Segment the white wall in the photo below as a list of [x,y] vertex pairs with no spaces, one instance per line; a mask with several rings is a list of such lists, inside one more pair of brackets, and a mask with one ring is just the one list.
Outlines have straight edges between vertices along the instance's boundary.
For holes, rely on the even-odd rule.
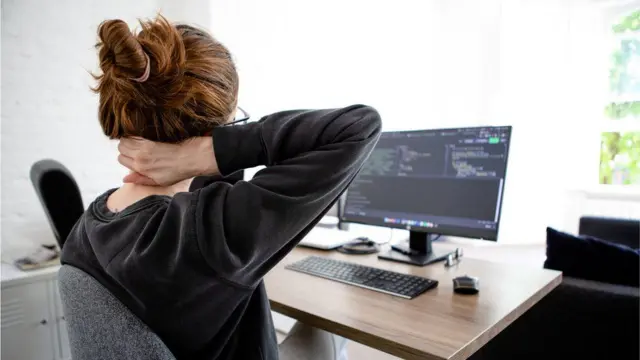
[[89,89],[93,82],[87,71],[97,71],[97,55],[94,48],[97,26],[102,20],[119,17],[135,27],[137,18],[153,17],[160,8],[171,19],[209,25],[209,1],[191,0],[184,2],[165,0],[110,1],[86,0],[46,1],[36,0],[2,0],[2,106],[1,173],[2,177],[1,202],[1,232],[3,260],[8,261],[29,251],[37,244],[55,241],[29,179],[30,165],[43,158],[51,158],[62,162],[76,177],[86,205],[105,190],[119,185],[122,177],[126,172],[116,161],[116,143],[107,140],[101,132],[97,119],[97,98]]
[[[240,101],[258,115],[288,107],[339,106],[355,102],[374,103],[385,119],[384,126],[388,129],[412,127],[417,122],[424,126],[438,126],[444,121],[452,125],[476,124],[479,118],[487,118],[487,88],[491,88],[490,77],[497,72],[497,64],[492,59],[496,39],[486,35],[494,30],[497,10],[491,2],[480,6],[473,0],[451,6],[448,2],[400,1],[395,2],[356,0],[347,2],[334,0],[318,2],[242,0],[244,1],[213,1],[212,32],[229,46],[235,54],[242,77]],[[437,34],[455,17],[469,26],[447,29],[447,40]],[[446,70],[451,66],[456,67],[455,73]],[[459,42],[466,42],[467,46],[461,47]]]

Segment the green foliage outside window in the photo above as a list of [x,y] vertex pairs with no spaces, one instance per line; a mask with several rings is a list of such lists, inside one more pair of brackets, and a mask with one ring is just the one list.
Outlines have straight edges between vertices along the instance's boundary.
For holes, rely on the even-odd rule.
[[640,131],[638,132],[608,132],[602,133],[601,138],[600,181],[601,184],[614,184],[621,185],[640,184]]
[[632,32],[640,30],[640,10],[638,10],[633,12],[629,15],[625,17],[618,23],[613,25],[612,29],[614,33],[624,33],[629,31]]
[[[606,132],[601,134],[600,184],[640,185],[640,131],[635,132]],[[612,56],[612,67],[610,71],[610,91],[615,95],[640,98],[640,77],[631,68],[634,61],[637,67],[640,62],[640,39],[624,38],[619,43],[619,48],[615,50]],[[637,120],[640,129],[640,101],[629,101],[611,102],[605,109],[605,115],[613,121],[622,119],[629,120]],[[613,33],[622,34],[640,32],[640,9],[625,17],[612,27]]]
[[625,101],[627,102],[610,103],[607,107],[605,111],[606,116],[611,119],[622,119],[630,117],[633,118],[640,118],[640,101]]
[[[619,48],[615,50],[612,56],[612,66],[609,77],[610,85],[610,91],[615,95],[640,95],[640,79],[632,71],[633,62],[638,62],[640,58],[640,41],[637,39],[624,39],[619,42]],[[611,104],[616,107],[619,104]]]

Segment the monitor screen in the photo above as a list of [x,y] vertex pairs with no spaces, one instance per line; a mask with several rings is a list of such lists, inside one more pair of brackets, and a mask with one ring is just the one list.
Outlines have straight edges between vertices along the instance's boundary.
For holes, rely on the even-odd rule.
[[496,240],[498,230],[511,131],[510,126],[393,132],[385,132],[356,178],[348,188],[342,221],[429,232],[438,234]]

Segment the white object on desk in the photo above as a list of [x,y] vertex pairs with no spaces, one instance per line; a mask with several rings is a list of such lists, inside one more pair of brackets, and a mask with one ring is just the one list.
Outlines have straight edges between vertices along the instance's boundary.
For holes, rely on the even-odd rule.
[[336,229],[328,229],[320,227],[316,227],[309,232],[306,236],[298,245],[326,250],[334,249],[339,247],[354,240],[354,236],[353,232],[347,231],[343,231]]
[[71,359],[68,342],[67,331],[58,290],[57,274],[59,267],[55,266],[27,272],[21,271],[12,265],[3,263],[1,267],[2,308],[1,313],[1,339],[2,343],[1,354],[1,359],[42,360],[64,360]]
[[337,217],[331,216],[324,216],[317,225],[317,226],[321,227],[330,228],[336,228],[339,224],[339,220]]

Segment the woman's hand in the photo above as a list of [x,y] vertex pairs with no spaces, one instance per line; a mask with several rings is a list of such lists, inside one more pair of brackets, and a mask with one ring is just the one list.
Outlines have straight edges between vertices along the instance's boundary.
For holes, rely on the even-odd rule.
[[124,178],[124,183],[134,183],[144,185],[157,185],[164,186],[171,185],[186,179],[201,175],[218,175],[218,170],[211,137],[196,137],[179,144],[158,143],[140,138],[121,138],[118,148],[119,152],[118,161],[133,172]]

